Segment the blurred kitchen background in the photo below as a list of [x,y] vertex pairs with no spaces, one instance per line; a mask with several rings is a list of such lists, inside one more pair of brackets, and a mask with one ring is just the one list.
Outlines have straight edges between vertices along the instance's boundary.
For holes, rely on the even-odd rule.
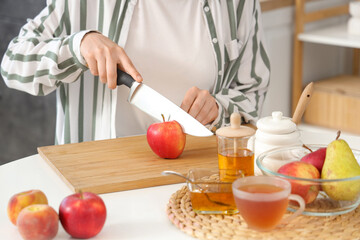
[[[55,93],[42,97],[37,97],[15,90],[7,88],[0,76],[0,165],[5,163],[37,153],[37,146],[54,145],[55,119]],[[294,26],[294,8],[292,0],[282,0],[284,4],[267,5],[270,1],[282,2],[278,0],[261,0],[264,7],[263,16],[264,27],[271,63],[271,82],[262,114],[262,117],[271,115],[271,111],[282,111],[285,116],[291,116],[291,91],[293,40]],[[304,74],[303,86],[308,82],[329,77],[343,73],[351,73],[352,67],[352,53],[351,49],[339,47],[307,43],[304,49]],[[25,23],[27,18],[34,18],[46,5],[45,0],[0,0],[0,59],[1,59],[11,39],[18,35],[20,28]],[[321,9],[325,6],[334,6],[350,2],[350,0],[324,0],[308,3],[307,8],[311,10]],[[343,16],[325,20],[309,25],[310,29],[348,21],[348,16]]]
[[[55,92],[45,97],[38,97],[32,96],[26,93],[11,89],[6,86],[0,75],[0,164],[1,164],[37,153],[36,147],[46,145],[53,145],[55,137]],[[32,18],[38,14],[46,5],[46,0],[0,0],[0,60],[4,54],[10,41],[18,35],[20,29],[26,22],[26,18]]]

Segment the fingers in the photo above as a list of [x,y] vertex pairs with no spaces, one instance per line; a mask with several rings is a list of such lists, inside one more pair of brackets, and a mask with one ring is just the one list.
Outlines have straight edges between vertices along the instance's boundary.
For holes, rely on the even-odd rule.
[[195,87],[193,87],[187,92],[181,105],[181,108],[192,116],[204,125],[209,123],[215,120],[218,114],[218,108],[217,104],[215,100],[207,90],[201,90]]
[[112,89],[116,88],[117,82],[117,67],[120,66],[120,69],[130,74],[136,81],[141,82],[142,78],[140,74],[136,69],[131,61],[125,52],[124,49],[119,46],[106,37],[101,34],[97,32],[91,32],[86,34],[81,43],[80,47],[81,53],[85,60],[92,74],[99,77],[101,82],[108,85],[109,88]]
[[215,100],[213,101],[206,101],[206,103],[202,109],[196,117],[197,120],[204,125],[210,123],[215,120],[218,114],[218,107],[216,102]]
[[188,112],[190,115],[197,119],[197,118],[199,114],[202,110],[206,103],[206,101],[205,96],[202,96],[202,92],[199,92],[196,98],[192,104],[191,107]]
[[140,82],[142,82],[142,77],[135,67],[130,59],[126,54],[124,50],[124,53],[120,55],[121,64],[122,68],[120,69],[126,72],[133,77],[135,81]]
[[110,58],[105,62],[107,63],[106,66],[107,79],[108,87],[111,89],[115,89],[117,85],[117,63]]
[[101,82],[105,84],[107,83],[107,79],[106,66],[106,58],[104,56],[100,56],[96,59],[97,63],[97,67],[99,76]]
[[90,58],[87,62],[88,67],[91,72],[94,76],[98,76],[99,75],[98,71],[97,62],[94,58]]
[[197,96],[199,89],[196,87],[192,87],[186,92],[185,96],[181,105],[181,107],[184,111],[189,112],[190,109]]

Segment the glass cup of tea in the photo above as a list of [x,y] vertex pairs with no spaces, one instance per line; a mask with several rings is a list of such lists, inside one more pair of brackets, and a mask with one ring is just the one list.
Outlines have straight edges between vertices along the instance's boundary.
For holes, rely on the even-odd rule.
[[[232,188],[236,206],[240,214],[247,224],[249,228],[260,231],[269,231],[281,224],[285,224],[301,214],[305,208],[305,203],[303,198],[298,195],[291,194],[291,185],[287,180],[272,176],[251,176],[235,180],[232,185]],[[298,210],[285,218],[283,218],[288,206],[289,200],[297,201],[300,206]]]
[[209,168],[195,168],[189,170],[188,175],[188,179],[187,184],[190,194],[190,198],[192,206],[194,212],[200,214],[234,214],[238,212],[235,203],[232,191],[232,184],[236,179],[244,177],[243,173],[240,170],[231,172],[231,175],[227,175],[228,172],[226,170],[222,170]]

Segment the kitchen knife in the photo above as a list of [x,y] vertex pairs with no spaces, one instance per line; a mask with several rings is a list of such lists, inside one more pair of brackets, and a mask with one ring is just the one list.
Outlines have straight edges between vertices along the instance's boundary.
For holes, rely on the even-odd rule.
[[213,135],[214,134],[198,121],[182,109],[172,102],[151,88],[146,85],[142,83],[137,82],[128,74],[118,69],[117,74],[117,85],[121,85],[123,84],[130,88],[130,92],[128,98],[128,102],[132,104],[147,114],[161,122],[163,121],[161,114],[165,115],[165,119],[170,118],[170,120],[175,120],[182,126],[184,133],[195,136],[204,137]]

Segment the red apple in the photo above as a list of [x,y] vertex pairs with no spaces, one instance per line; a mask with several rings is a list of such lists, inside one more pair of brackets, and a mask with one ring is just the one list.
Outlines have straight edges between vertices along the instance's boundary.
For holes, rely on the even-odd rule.
[[[320,173],[316,167],[309,163],[299,161],[295,161],[286,164],[282,166],[278,169],[278,173],[285,175],[290,176],[301,178],[312,179],[320,179]],[[299,195],[303,198],[306,204],[311,202],[315,200],[318,194],[320,189],[320,184],[312,183],[308,181],[293,180],[289,180],[291,184],[292,189],[290,193]]]
[[319,148],[319,149],[313,152],[311,152],[304,156],[300,161],[306,162],[311,164],[315,166],[319,171],[321,173],[323,165],[325,160],[326,152],[326,147],[322,147],[324,148]]
[[59,211],[59,215],[60,221],[63,227],[68,234],[75,238],[80,238],[84,239],[93,237],[99,233],[103,227],[106,219],[106,208],[104,203],[102,199],[97,195],[88,191],[83,193],[78,193],[70,195],[64,198],[60,205]]
[[176,120],[170,121],[165,121],[164,117],[163,115],[164,122],[159,123],[155,123],[149,126],[147,133],[147,140],[149,145],[155,154],[162,158],[173,159],[179,157],[182,153],[184,149],[186,141],[186,136],[180,124]]
[[23,239],[28,240],[48,240],[52,239],[57,235],[59,223],[59,218],[57,212],[53,208],[46,204],[33,204],[35,205],[30,205],[23,209],[18,216],[17,221],[17,225],[19,232],[23,238]]
[[48,204],[48,201],[46,196],[42,191],[38,190],[28,190],[30,191],[21,192],[16,194],[11,197],[8,203],[7,210],[8,216],[11,222],[15,225],[16,225],[17,219],[19,214],[22,209],[30,205],[35,204]]

